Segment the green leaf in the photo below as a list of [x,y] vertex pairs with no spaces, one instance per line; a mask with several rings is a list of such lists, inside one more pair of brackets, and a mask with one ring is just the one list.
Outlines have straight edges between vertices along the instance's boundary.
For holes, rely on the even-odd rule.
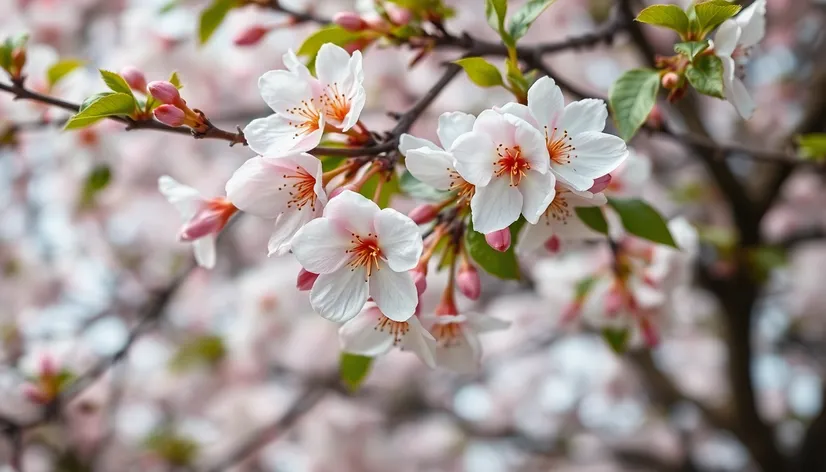
[[527,91],[530,87],[531,84],[519,68],[518,61],[514,61],[509,58],[505,61],[507,69],[507,77],[511,87],[526,99],[527,95]]
[[350,391],[354,392],[358,390],[363,382],[367,378],[373,359],[374,358],[348,353],[342,353],[340,357],[339,366],[339,371],[341,380]]
[[652,207],[642,200],[636,199],[629,199],[609,198],[608,203],[617,212],[624,227],[630,234],[661,244],[671,246],[676,248],[677,246],[663,217]]
[[168,81],[175,86],[179,90],[183,88],[183,86],[180,80],[179,76],[177,72],[173,72],[170,77]]
[[309,57],[314,59],[323,44],[328,43],[332,43],[340,46],[344,46],[360,38],[360,33],[346,30],[337,25],[333,25],[320,29],[306,38],[297,51],[297,55]]
[[226,354],[226,349],[221,337],[214,335],[204,335],[190,340],[181,345],[177,352],[172,358],[169,363],[169,368],[174,371],[181,372],[199,366],[212,366],[216,364],[224,358]]
[[609,93],[611,107],[616,125],[622,138],[627,141],[631,139],[637,131],[645,122],[656,102],[656,98],[660,85],[659,73],[652,69],[633,69],[625,73],[613,84]]
[[742,9],[739,5],[730,3],[724,0],[711,0],[706,2],[695,4],[694,9],[696,17],[696,32],[698,37],[702,38],[718,26],[728,19],[736,15]]
[[238,0],[215,0],[202,12],[199,20],[198,35],[200,44],[205,44],[223,21],[229,11],[238,5]]
[[109,166],[105,164],[99,164],[93,168],[86,177],[80,198],[80,204],[84,207],[88,207],[92,205],[100,192],[102,192],[110,183],[112,174]]
[[152,432],[144,441],[146,448],[171,465],[181,467],[187,467],[193,463],[197,455],[199,446],[195,441],[175,433],[169,427],[162,427]]
[[65,59],[57,62],[50,67],[47,72],[47,78],[49,86],[53,86],[64,77],[86,63],[84,61],[76,59]]
[[578,281],[575,288],[575,294],[574,296],[576,300],[582,300],[589,294],[591,290],[594,286],[598,279],[594,276],[589,276],[591,277],[586,277]]
[[683,37],[689,32],[689,19],[685,12],[679,7],[675,5],[652,5],[642,10],[636,18],[636,21],[657,26],[668,28],[674,30]]
[[[400,177],[399,186],[402,192],[418,200],[438,202],[443,201],[452,194],[449,192],[438,190],[433,187],[422,182],[415,178],[409,171],[405,171]],[[322,160],[322,165],[325,163]]]
[[488,23],[493,29],[499,33],[504,31],[504,24],[507,11],[507,0],[486,0],[485,12]]
[[379,207],[384,208],[388,207],[391,199],[395,195],[400,193],[398,176],[394,173],[389,180],[381,172],[369,178],[362,186],[358,192],[367,198],[372,200],[380,181],[383,181],[380,193],[376,203]]
[[94,101],[90,102],[85,106],[81,106],[81,111],[71,117],[64,127],[64,130],[80,129],[91,125],[109,116],[127,116],[134,112],[136,105],[135,98],[131,95],[120,93],[112,93],[110,94],[100,94]]
[[165,14],[180,6],[181,2],[181,0],[170,0],[164,4],[158,11],[158,14],[161,15]]
[[686,76],[690,84],[700,93],[722,99],[724,98],[723,83],[723,69],[722,60],[718,57],[714,55],[705,55],[697,58],[694,63],[689,65],[686,70]]
[[780,246],[759,246],[761,247],[752,248],[748,254],[750,263],[752,268],[752,276],[757,280],[761,282],[767,281],[771,275],[772,271],[786,265],[787,261],[787,255],[785,249]]
[[686,56],[689,60],[693,62],[696,56],[706,50],[709,46],[709,41],[690,41],[688,42],[683,42],[675,44],[674,49],[676,53]]
[[499,86],[504,84],[500,71],[493,65],[488,62],[483,58],[479,57],[469,57],[454,61],[463,68],[471,80],[478,86],[485,87]]
[[547,8],[557,0],[529,0],[512,16],[509,28],[509,34],[515,41],[521,38],[525,35],[532,24],[540,15]]
[[801,158],[819,161],[826,159],[826,133],[814,133],[810,134],[797,136],[797,140],[799,147],[798,151]]
[[103,80],[110,89],[114,92],[133,96],[132,91],[127,82],[119,74],[109,71],[101,69],[99,71]]
[[512,240],[511,248],[504,252],[499,252],[489,246],[485,239],[485,235],[474,230],[470,221],[465,232],[465,242],[466,248],[471,258],[481,267],[489,273],[502,279],[511,280],[517,280],[521,277],[517,259],[514,252],[518,231],[524,221],[520,219],[517,223],[512,224],[510,228]]
[[600,207],[574,207],[577,215],[587,226],[596,231],[603,234],[608,234],[608,224]]
[[627,345],[630,338],[630,330],[627,328],[603,328],[601,332],[603,338],[615,353],[622,354],[626,351]]
[[3,43],[0,47],[0,67],[5,70],[7,70],[11,67],[12,63],[12,55],[14,47],[11,37],[5,39]]

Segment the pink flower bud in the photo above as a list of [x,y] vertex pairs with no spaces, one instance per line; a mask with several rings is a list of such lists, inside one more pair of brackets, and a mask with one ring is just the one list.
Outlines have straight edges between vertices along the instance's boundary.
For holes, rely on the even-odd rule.
[[338,12],[333,17],[333,23],[334,23],[346,30],[356,32],[366,29],[368,25],[358,14],[351,12]]
[[153,81],[148,84],[149,93],[157,100],[165,104],[177,104],[181,98],[178,90],[172,83],[165,81]]
[[678,86],[680,81],[680,76],[673,72],[668,72],[664,74],[661,80],[662,86],[667,89],[672,89]]
[[312,273],[302,268],[299,272],[297,277],[296,288],[300,291],[307,291],[311,290],[319,274]]
[[156,108],[153,112],[154,115],[157,120],[169,126],[176,127],[182,126],[185,122],[186,117],[184,111],[174,105],[164,104]]
[[395,24],[401,26],[407,25],[412,19],[412,14],[410,10],[393,4],[386,4],[386,11],[390,20]]
[[263,37],[272,30],[272,28],[260,25],[253,25],[239,32],[233,39],[234,44],[238,46],[251,46],[259,43]]
[[601,192],[607,188],[610,184],[612,180],[611,174],[607,174],[594,180],[594,184],[592,186],[588,191],[592,193],[597,193]]
[[472,300],[478,300],[481,294],[481,282],[477,270],[472,265],[468,264],[460,268],[457,277],[457,286],[459,290],[463,295]]
[[426,270],[422,270],[418,267],[411,271],[412,277],[417,290],[417,294],[420,296],[424,293],[427,287],[427,282],[426,277],[427,273]]
[[59,371],[58,365],[56,361],[50,354],[45,354],[40,357],[39,362],[39,370],[40,376],[47,377],[53,377],[57,375]]
[[237,210],[233,205],[223,198],[217,198],[206,202],[200,207],[189,221],[184,226],[179,234],[180,241],[193,241],[211,234],[216,234],[221,231],[229,219]]
[[500,230],[489,233],[485,235],[486,242],[494,249],[500,252],[505,252],[510,248],[511,242],[511,236],[509,228],[505,228]]
[[331,199],[337,196],[346,190],[357,192],[357,189],[352,185],[346,185],[344,186],[338,187],[333,190],[329,195],[329,199]]
[[428,204],[424,204],[416,207],[408,213],[408,216],[417,224],[421,225],[429,222],[433,220],[438,214],[438,209],[433,205]]
[[560,251],[561,245],[561,241],[558,236],[554,235],[546,241],[544,245],[547,250],[552,253],[556,253]]
[[50,399],[48,397],[37,385],[30,383],[26,383],[21,386],[21,392],[26,399],[31,402],[43,405],[49,403]]
[[121,75],[127,83],[133,90],[145,93],[146,92],[147,84],[146,78],[142,72],[133,66],[127,66],[120,70]]

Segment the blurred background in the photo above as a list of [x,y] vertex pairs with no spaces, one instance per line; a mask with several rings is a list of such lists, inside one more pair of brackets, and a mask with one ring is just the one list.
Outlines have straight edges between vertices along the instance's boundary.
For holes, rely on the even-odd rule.
[[[660,343],[650,351],[635,336],[629,353],[617,356],[589,320],[601,317],[605,301],[591,296],[579,322],[560,323],[582,280],[606,271],[612,256],[608,247],[589,245],[522,260],[522,281],[506,282],[484,277],[482,299],[466,307],[510,321],[512,327],[483,336],[483,368],[475,375],[428,369],[412,354],[395,351],[377,360],[361,390],[351,394],[336,381],[339,353],[337,326],[312,313],[305,294],[294,287],[299,266],[292,257],[268,258],[265,253],[272,223],[243,214],[221,237],[215,270],[191,269],[191,247],[177,241],[180,217],[157,191],[157,177],[167,174],[209,196],[222,195],[224,183],[253,152],[246,148],[149,130],[126,131],[121,123],[106,121],[79,132],[61,132],[67,112],[0,92],[0,459],[2,470],[49,471],[213,470],[302,472],[441,471],[680,471],[825,470],[826,418],[823,413],[826,292],[821,287],[826,261],[826,196],[820,164],[775,164],[734,149],[715,154],[643,132],[632,142],[635,164],[615,174],[613,192],[640,195],[668,217],[682,251],[630,240],[642,261],[640,276],[652,278],[661,298],[649,308],[657,315]],[[251,5],[233,10],[205,46],[197,45],[197,21],[208,2],[193,0],[0,0],[0,31],[3,37],[25,32],[31,35],[26,71],[28,88],[46,91],[45,71],[61,57],[87,61],[48,93],[76,103],[104,88],[96,69],[139,68],[149,80],[164,80],[177,70],[187,102],[227,130],[269,114],[255,83],[264,71],[282,68],[281,55],[319,28],[312,23],[284,26],[290,15]],[[746,82],[759,107],[752,121],[742,121],[728,102],[689,96],[685,106],[658,108],[659,119],[696,132],[699,125],[714,139],[760,149],[790,150],[796,133],[826,130],[824,28],[826,3],[814,0],[768,0],[768,31],[746,69]],[[408,69],[417,51],[375,44],[365,51],[366,123],[373,131],[393,128],[388,112],[405,111],[439,79],[442,61],[460,58],[461,51],[441,50]],[[621,72],[646,62],[630,34],[618,33],[612,43],[547,55],[545,64],[559,78],[601,98]],[[535,23],[524,43],[554,42],[596,31],[619,14],[613,0],[559,0]],[[412,128],[415,135],[435,139],[436,118],[444,111],[476,112],[511,100],[504,90],[479,89],[463,76],[451,83]],[[481,0],[449,0],[458,15],[446,23],[448,30],[494,41]],[[31,393],[44,371],[60,371],[73,390],[67,401],[43,407]],[[284,8],[329,17],[340,10],[368,11],[371,2],[283,0]],[[754,206],[732,200],[714,169],[721,164],[739,179]],[[675,38],[663,30],[642,30],[654,50],[669,55]],[[275,27],[255,45],[236,46],[237,35],[258,24]],[[447,277],[432,274],[422,308],[432,311]],[[392,205],[406,211],[413,203],[400,194]],[[756,214],[748,226],[737,215]]]

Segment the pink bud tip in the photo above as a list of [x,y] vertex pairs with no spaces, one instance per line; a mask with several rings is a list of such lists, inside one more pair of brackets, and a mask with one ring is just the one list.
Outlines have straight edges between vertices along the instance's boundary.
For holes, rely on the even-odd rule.
[[438,214],[437,208],[433,205],[428,204],[424,204],[416,207],[408,213],[408,216],[417,224],[421,225],[429,222],[433,220]]
[[612,176],[609,174],[599,177],[594,180],[594,184],[592,186],[588,191],[592,193],[597,193],[601,192],[607,188],[610,184],[612,180]]
[[418,267],[410,272],[412,276],[417,290],[417,294],[420,296],[424,293],[427,287],[426,272],[421,270]]
[[59,370],[58,365],[56,361],[50,354],[45,354],[40,357],[39,363],[39,367],[40,375],[44,377],[53,377],[57,375]]
[[358,14],[351,12],[338,12],[333,17],[333,23],[334,23],[346,30],[356,32],[364,30],[368,25]]
[[407,25],[412,19],[412,14],[410,10],[393,4],[386,4],[386,11],[390,20],[395,24],[401,26]]
[[346,190],[355,191],[357,191],[355,187],[351,185],[347,185],[339,187],[338,187],[333,190],[329,195],[329,199],[331,199],[339,195]]
[[220,232],[226,224],[229,218],[237,209],[222,198],[218,198],[204,202],[192,217],[184,226],[179,235],[180,241],[193,241],[211,234],[216,234]]
[[489,233],[485,235],[486,242],[494,249],[501,252],[505,252],[510,248],[511,242],[511,236],[509,228],[505,228],[500,230]]
[[457,287],[463,295],[472,300],[478,300],[481,294],[481,282],[477,271],[472,265],[467,265],[459,269],[457,276]]
[[173,105],[165,104],[156,108],[153,112],[154,115],[157,120],[169,126],[176,127],[182,126],[185,122],[185,112]]
[[561,246],[561,241],[558,236],[554,235],[546,241],[544,245],[547,250],[552,253],[559,253]]
[[299,272],[297,279],[296,286],[299,291],[307,291],[311,290],[315,282],[319,275],[314,273],[309,272],[302,268]]
[[273,28],[259,25],[254,25],[243,30],[238,33],[233,40],[235,45],[240,46],[251,46],[257,44]]
[[147,83],[146,78],[142,72],[133,66],[127,66],[120,70],[121,75],[127,83],[133,90],[146,93]]
[[178,90],[172,83],[165,81],[153,81],[148,84],[148,91],[157,100],[165,104],[176,104],[180,99],[180,95]]
[[676,73],[672,72],[668,72],[664,74],[661,80],[663,87],[667,89],[673,89],[678,85],[680,81],[680,77]]

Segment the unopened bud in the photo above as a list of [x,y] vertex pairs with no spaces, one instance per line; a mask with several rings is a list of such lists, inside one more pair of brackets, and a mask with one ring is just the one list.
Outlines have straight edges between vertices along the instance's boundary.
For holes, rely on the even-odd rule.
[[500,230],[489,233],[485,235],[486,241],[490,247],[500,252],[505,252],[510,248],[511,242],[511,236],[509,228],[505,228]]
[[55,359],[51,355],[45,354],[40,357],[39,364],[39,370],[40,376],[45,377],[52,377],[57,376],[59,371],[57,363]]
[[362,50],[370,44],[370,40],[363,38],[356,40],[351,42],[345,45],[344,48],[347,53],[352,55],[356,51]]
[[662,76],[661,82],[663,87],[669,90],[674,88],[679,85],[680,81],[679,75],[673,72],[668,72]]
[[471,264],[467,264],[460,268],[457,277],[457,286],[459,290],[463,295],[472,300],[478,300],[481,294],[481,282],[477,271]]
[[299,272],[296,283],[296,288],[300,291],[307,291],[311,290],[315,282],[319,275],[308,271],[302,268]]
[[427,273],[426,267],[418,266],[410,272],[417,290],[417,294],[420,296],[426,291],[427,285],[427,281],[426,277]]
[[186,116],[184,111],[174,105],[164,104],[156,108],[153,112],[156,119],[162,123],[172,127],[178,127],[183,125],[186,121]]
[[263,37],[272,30],[272,28],[260,25],[253,25],[239,32],[233,39],[234,44],[238,46],[251,46],[259,43]]
[[171,83],[166,81],[153,81],[148,84],[149,93],[157,100],[165,104],[177,104],[181,99],[178,89]]
[[217,198],[203,203],[189,221],[182,229],[178,236],[181,241],[193,241],[211,234],[216,234],[222,230],[231,216],[238,210],[224,198]]
[[434,205],[428,204],[424,204],[416,207],[408,213],[409,218],[413,220],[417,224],[421,225],[429,222],[433,220],[438,214],[438,209]]
[[412,17],[412,13],[409,9],[392,4],[386,4],[386,11],[389,18],[394,24],[401,26],[407,25],[411,21]]
[[132,66],[127,66],[120,70],[121,75],[130,87],[133,90],[146,93],[147,87],[147,82],[143,72]]
[[14,69],[19,74],[21,73],[27,59],[27,52],[25,48],[20,48],[13,51],[11,64]]
[[544,247],[550,252],[555,254],[559,252],[561,247],[561,241],[558,236],[554,235],[545,242]]
[[366,29],[368,26],[367,22],[354,12],[338,12],[333,17],[333,23],[341,27],[346,30],[356,32]]
[[597,193],[601,192],[607,188],[610,184],[612,180],[611,174],[607,174],[594,180],[594,184],[592,186],[588,191],[592,193]]

